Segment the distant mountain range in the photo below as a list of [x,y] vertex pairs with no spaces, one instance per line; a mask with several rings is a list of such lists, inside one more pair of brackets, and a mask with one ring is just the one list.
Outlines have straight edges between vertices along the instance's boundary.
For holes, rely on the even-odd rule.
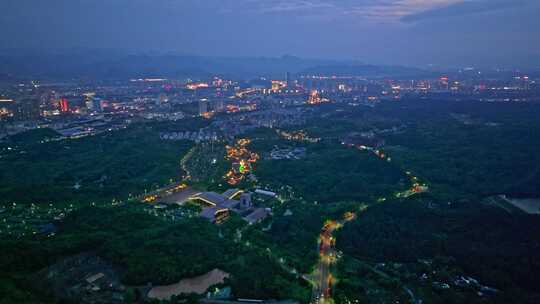
[[354,61],[348,61],[305,59],[292,56],[286,56],[273,58],[265,57],[208,57],[188,55],[178,55],[156,54],[145,55],[139,54],[124,54],[115,51],[91,50],[79,50],[67,52],[55,52],[39,53],[26,51],[0,50],[0,77],[5,78],[76,79],[121,79],[141,77],[201,78],[216,74],[235,77],[248,78],[263,76],[284,78],[287,72],[297,74],[351,76],[382,77],[407,77],[425,75],[431,73],[420,69],[395,66],[381,66],[369,65]]

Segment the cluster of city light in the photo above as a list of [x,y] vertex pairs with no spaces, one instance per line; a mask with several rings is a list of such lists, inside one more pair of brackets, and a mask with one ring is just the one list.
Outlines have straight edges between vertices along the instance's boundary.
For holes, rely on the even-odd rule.
[[146,196],[141,200],[145,203],[152,203],[156,201],[159,197],[156,195],[148,195]]
[[406,173],[409,177],[412,183],[411,188],[405,191],[397,193],[395,197],[402,198],[406,198],[411,196],[417,194],[423,193],[429,191],[429,189],[428,185],[424,183],[420,183],[417,177],[413,175],[412,174],[411,172],[407,171]]
[[231,104],[227,105],[226,108],[226,112],[230,114],[231,113],[236,113],[242,111],[255,111],[257,108],[257,103],[249,103],[247,104],[239,105]]
[[308,75],[304,76],[300,76],[300,78],[311,79],[323,80],[334,79],[340,79],[347,80],[356,79],[360,79],[365,80],[365,78],[364,77],[350,76],[341,76],[333,75],[329,76],[319,75]]
[[11,116],[14,114],[6,108],[0,108],[0,117],[5,116],[5,117],[10,116]]
[[144,79],[140,78],[138,79],[130,79],[130,82],[163,82],[167,81],[167,79],[161,78],[146,78]]
[[256,162],[259,158],[258,154],[248,150],[247,147],[251,142],[249,139],[239,139],[234,146],[226,146],[226,159],[231,161],[232,165],[231,169],[226,173],[224,177],[230,185],[235,185],[244,179],[245,175],[249,174],[252,170],[252,164]]
[[288,132],[288,131],[277,130],[276,132],[282,137],[285,139],[292,141],[303,141],[312,143],[316,143],[320,141],[322,139],[320,138],[315,138],[308,136],[308,135],[305,131],[301,130],[297,131],[292,131]]
[[188,187],[187,184],[183,183],[176,185],[171,188],[167,190],[166,191],[167,194],[171,194],[179,192],[184,190]]
[[226,106],[227,112],[228,113],[236,113],[240,111],[240,107],[238,105],[234,105],[230,104]]
[[274,92],[278,92],[282,90],[283,88],[287,87],[287,82],[285,81],[276,80],[272,80],[271,83],[271,90]]
[[392,159],[382,150],[380,149],[374,149],[374,148],[363,145],[348,145],[350,146],[354,146],[358,149],[361,150],[365,150],[373,152],[377,157],[388,162],[391,162]]
[[257,89],[249,88],[251,89],[247,89],[238,92],[234,95],[239,98],[243,98],[246,94],[247,95],[259,92],[261,90]]
[[201,113],[201,116],[204,118],[209,119],[213,117],[214,113],[215,112],[205,112]]
[[325,98],[322,98],[319,92],[320,91],[314,90],[310,93],[308,100],[307,99],[306,103],[312,105],[324,103],[329,102],[329,100]]
[[208,83],[204,83],[200,82],[202,83],[190,83],[186,85],[186,88],[191,90],[195,90],[203,88],[208,88],[209,86],[209,84]]

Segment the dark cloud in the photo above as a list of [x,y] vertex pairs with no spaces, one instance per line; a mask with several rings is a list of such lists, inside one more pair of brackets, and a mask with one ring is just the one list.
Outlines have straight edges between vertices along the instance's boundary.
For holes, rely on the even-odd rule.
[[533,5],[539,2],[536,0],[469,0],[453,4],[441,8],[437,8],[413,14],[407,15],[402,17],[401,20],[405,22],[414,22],[432,19],[436,19],[453,17],[467,15],[472,15],[476,14],[508,9],[521,8],[525,6]]
[[0,9],[3,13],[0,23],[1,47],[43,49],[84,47],[118,49],[133,52],[152,51],[224,56],[278,56],[289,54],[305,57],[357,59],[365,62],[416,65],[435,63],[454,65],[470,65],[476,62],[510,65],[514,63],[539,63],[540,9],[538,0],[357,0],[76,0],[0,0]]

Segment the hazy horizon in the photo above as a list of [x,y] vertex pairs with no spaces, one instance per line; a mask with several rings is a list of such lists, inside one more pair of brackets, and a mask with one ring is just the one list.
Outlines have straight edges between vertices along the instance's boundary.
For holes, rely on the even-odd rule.
[[84,0],[75,2],[64,0],[39,1],[33,0],[5,0],[0,5],[5,15],[0,22],[0,33],[4,36],[3,48],[8,49],[27,49],[38,51],[75,49],[79,48],[127,51],[133,53],[170,53],[201,56],[236,57],[279,57],[289,55],[305,58],[340,60],[355,60],[363,63],[423,67],[430,65],[445,67],[523,67],[540,66],[540,38],[540,22],[536,16],[540,9],[540,2],[532,0],[438,0],[434,1],[416,0],[349,0],[341,1],[319,0],[260,1],[246,0],[233,1],[155,0]]

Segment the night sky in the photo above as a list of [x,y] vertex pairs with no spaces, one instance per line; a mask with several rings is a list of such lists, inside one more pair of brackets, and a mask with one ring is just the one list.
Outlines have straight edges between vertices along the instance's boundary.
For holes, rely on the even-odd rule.
[[2,15],[0,19],[1,48],[19,48],[39,50],[77,48],[119,49],[134,52],[172,52],[184,54],[223,56],[273,56],[292,55],[309,58],[334,59],[356,59],[367,63],[382,64],[461,66],[540,66],[540,0],[271,0],[0,0]]

